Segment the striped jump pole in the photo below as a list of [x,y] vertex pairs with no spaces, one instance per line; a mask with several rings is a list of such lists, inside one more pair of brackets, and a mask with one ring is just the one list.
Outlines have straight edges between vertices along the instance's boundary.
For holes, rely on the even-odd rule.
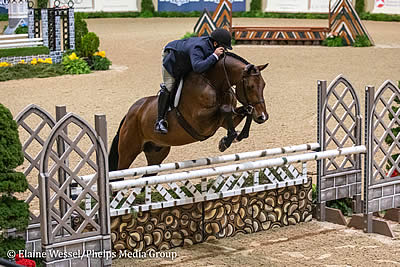
[[269,159],[230,165],[183,172],[178,173],[154,176],[140,178],[140,179],[112,182],[110,184],[112,191],[122,190],[131,188],[147,186],[193,179],[207,177],[217,175],[226,174],[257,169],[275,167],[293,163],[297,163],[323,159],[332,158],[347,155],[365,153],[367,148],[363,145],[359,146],[356,146],[320,152],[316,152],[298,155]]
[[[256,151],[233,154],[190,160],[173,163],[168,163],[143,167],[115,171],[109,172],[109,178],[110,180],[127,177],[133,177],[141,175],[145,175],[157,173],[164,171],[183,169],[194,167],[205,166],[213,164],[219,164],[229,162],[239,161],[241,160],[258,158],[276,155],[300,152],[319,149],[320,145],[317,143],[308,143],[306,144],[261,150]],[[85,182],[91,179],[94,175],[87,175],[81,177]]]

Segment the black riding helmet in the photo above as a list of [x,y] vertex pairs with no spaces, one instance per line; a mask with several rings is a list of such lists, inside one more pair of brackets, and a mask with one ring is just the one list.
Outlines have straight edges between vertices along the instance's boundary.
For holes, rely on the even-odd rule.
[[227,49],[232,50],[231,43],[231,39],[232,37],[230,32],[222,28],[218,28],[211,33],[211,38],[219,44],[223,46],[223,47]]

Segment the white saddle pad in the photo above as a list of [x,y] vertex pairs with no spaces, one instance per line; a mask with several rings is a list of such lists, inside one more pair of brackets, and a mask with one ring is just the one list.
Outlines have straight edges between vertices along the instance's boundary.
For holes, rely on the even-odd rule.
[[183,86],[183,79],[181,79],[176,93],[174,101],[174,107],[177,107],[179,104],[181,94]]

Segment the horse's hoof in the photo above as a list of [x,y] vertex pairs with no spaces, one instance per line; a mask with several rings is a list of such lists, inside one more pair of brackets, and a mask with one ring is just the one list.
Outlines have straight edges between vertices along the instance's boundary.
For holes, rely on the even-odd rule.
[[224,152],[228,147],[225,143],[226,137],[224,137],[220,140],[219,145],[219,150],[220,152]]

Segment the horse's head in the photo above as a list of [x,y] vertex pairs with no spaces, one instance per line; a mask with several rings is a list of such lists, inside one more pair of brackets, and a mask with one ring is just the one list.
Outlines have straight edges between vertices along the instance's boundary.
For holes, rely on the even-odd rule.
[[265,82],[260,72],[265,69],[268,65],[268,64],[257,66],[251,64],[247,64],[243,69],[241,81],[236,84],[236,95],[239,102],[246,107],[252,111],[253,120],[260,124],[265,122],[269,117],[267,112],[263,94],[263,91],[265,86]]

